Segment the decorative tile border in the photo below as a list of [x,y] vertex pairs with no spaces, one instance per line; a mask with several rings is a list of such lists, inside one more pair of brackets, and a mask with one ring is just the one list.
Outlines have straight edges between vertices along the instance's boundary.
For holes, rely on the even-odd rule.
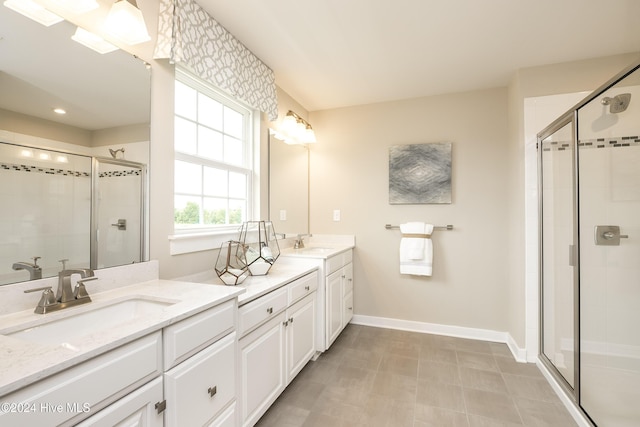
[[578,146],[582,148],[594,148],[617,147],[621,147],[636,146],[640,145],[640,136],[626,136],[624,137],[600,138],[587,140],[583,140],[578,143]]
[[[0,163],[0,170],[34,173],[43,173],[49,175],[57,175],[88,178],[90,177],[92,173],[52,168],[47,168],[35,166],[13,164],[7,163]],[[114,177],[141,176],[141,169],[134,169],[132,170],[110,171],[100,173],[99,178]]]
[[[625,136],[623,137],[600,138],[579,140],[578,147],[582,149],[616,147],[621,147],[640,146],[640,136]],[[544,142],[542,146],[542,151],[560,151],[571,150],[572,145],[570,141],[553,141],[549,142]]]
[[5,163],[0,163],[0,170],[15,171],[21,172],[38,173],[42,173],[52,175],[58,175],[78,177],[90,177],[91,174],[88,172],[84,172],[68,170],[52,168],[47,168],[34,166],[24,165],[20,165]]
[[141,170],[137,169],[132,169],[134,170],[112,171],[102,172],[99,174],[99,178],[112,177],[117,177],[136,176],[140,176],[141,174]]

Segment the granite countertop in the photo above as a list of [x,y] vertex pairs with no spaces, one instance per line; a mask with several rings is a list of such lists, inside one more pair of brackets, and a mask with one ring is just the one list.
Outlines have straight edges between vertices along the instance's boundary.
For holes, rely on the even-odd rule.
[[316,244],[312,245],[308,245],[300,249],[286,248],[281,251],[281,256],[287,257],[304,258],[327,259],[333,256],[354,248],[356,246],[350,245],[319,245]]
[[[230,300],[245,292],[243,287],[216,286],[180,281],[162,280],[153,280],[90,295],[93,302],[44,315],[35,314],[32,309],[10,314],[0,317],[0,396],[4,395],[92,358],[212,307]],[[78,336],[71,336],[62,344],[44,344],[25,341],[11,336],[1,335],[69,316],[72,313],[90,312],[100,307],[131,298],[142,298],[171,304],[156,312],[125,321],[109,328]]]
[[238,301],[240,306],[252,301],[301,277],[318,269],[317,263],[312,260],[290,261],[280,255],[269,271],[267,275],[257,276],[251,276],[239,285],[231,286],[224,285],[217,276],[208,280],[201,282],[232,288],[242,289],[244,292],[238,296]]

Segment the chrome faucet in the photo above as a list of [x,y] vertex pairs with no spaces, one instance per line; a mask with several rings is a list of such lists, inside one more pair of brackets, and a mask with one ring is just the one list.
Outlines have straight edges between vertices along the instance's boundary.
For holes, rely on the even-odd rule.
[[[97,279],[94,275],[93,269],[64,269],[58,273],[58,286],[56,294],[56,300],[61,303],[67,303],[78,300],[78,296],[89,300],[84,302],[90,302],[90,300],[83,282]],[[81,279],[77,281],[75,288],[72,288],[71,277],[74,274],[80,274]]]
[[305,247],[303,238],[306,236],[310,237],[313,235],[309,234],[298,234],[294,242],[294,244],[293,248],[296,249],[300,249]]
[[[44,287],[26,290],[23,292],[28,293],[42,290],[43,292],[40,300],[34,311],[35,313],[44,314],[48,312],[57,311],[70,307],[86,303],[91,302],[91,299],[86,291],[85,282],[98,279],[96,278],[92,269],[66,269],[65,266],[66,260],[59,260],[63,263],[63,267],[58,276],[58,287],[54,296],[51,285]],[[78,274],[81,278],[77,281],[75,287],[72,287],[71,279],[74,274]]]
[[41,258],[36,256],[32,258],[34,262],[33,263],[23,262],[17,262],[13,264],[12,269],[15,270],[24,270],[28,271],[30,276],[28,280],[36,280],[42,278],[42,271],[41,267],[37,265],[37,260]]

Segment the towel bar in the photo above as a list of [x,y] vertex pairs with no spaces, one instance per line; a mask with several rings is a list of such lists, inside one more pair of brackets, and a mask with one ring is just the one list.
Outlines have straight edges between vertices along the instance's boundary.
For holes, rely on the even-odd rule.
[[[434,230],[453,230],[454,226],[450,224],[449,224],[445,226],[434,226]],[[398,229],[401,228],[397,225],[385,224],[385,229]]]

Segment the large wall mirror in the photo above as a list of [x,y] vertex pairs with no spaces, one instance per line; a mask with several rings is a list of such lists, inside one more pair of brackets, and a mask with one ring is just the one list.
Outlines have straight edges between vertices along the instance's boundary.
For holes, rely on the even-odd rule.
[[[60,259],[68,259],[65,267],[100,268],[148,260],[148,240],[145,236],[147,170],[149,158],[150,70],[143,61],[121,50],[100,54],[72,40],[77,27],[65,21],[46,27],[0,5],[0,178],[3,204],[0,208],[0,285],[53,276],[61,269]],[[63,108],[67,114],[55,114],[55,108]],[[28,268],[37,263],[39,269]]]
[[292,234],[309,233],[309,148],[304,145],[289,145],[270,135],[269,140],[269,216],[274,225],[275,230],[279,233]]

